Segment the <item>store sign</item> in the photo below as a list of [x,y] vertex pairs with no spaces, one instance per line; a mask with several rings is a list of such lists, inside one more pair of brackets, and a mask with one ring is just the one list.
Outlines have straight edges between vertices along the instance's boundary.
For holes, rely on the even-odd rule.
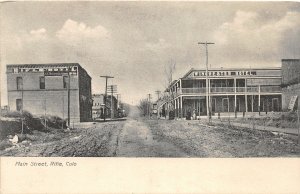
[[73,66],[71,67],[58,67],[50,68],[52,67],[46,68],[34,68],[20,67],[14,68],[12,69],[12,73],[37,73],[44,72],[44,75],[47,76],[57,76],[68,75],[68,72],[70,72],[70,75],[77,75],[77,66]]
[[[256,75],[256,71],[208,71],[208,75],[207,76],[211,77],[215,77],[222,76],[220,77],[227,76],[245,76]],[[198,77],[202,77],[206,76],[206,71],[194,71],[196,72],[192,72],[194,73],[189,76]]]
[[44,71],[44,76],[57,76],[68,75],[68,73],[66,72],[52,71]]

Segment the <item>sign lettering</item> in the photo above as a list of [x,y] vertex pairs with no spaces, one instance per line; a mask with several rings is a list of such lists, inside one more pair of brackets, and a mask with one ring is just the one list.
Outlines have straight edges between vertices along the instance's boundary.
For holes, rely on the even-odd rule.
[[[208,76],[212,76],[216,77],[221,76],[247,76],[256,75],[256,71],[208,71]],[[206,76],[206,71],[194,71],[196,72],[192,72],[194,73],[189,76],[200,77]]]

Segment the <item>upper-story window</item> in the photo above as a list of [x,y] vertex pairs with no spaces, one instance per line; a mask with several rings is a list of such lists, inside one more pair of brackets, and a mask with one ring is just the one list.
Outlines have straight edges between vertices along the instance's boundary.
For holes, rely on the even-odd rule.
[[45,89],[45,77],[40,77],[40,89]]
[[19,90],[23,89],[23,81],[22,77],[17,77],[16,81],[17,83],[17,90]]
[[67,88],[68,84],[68,76],[63,76],[63,88]]

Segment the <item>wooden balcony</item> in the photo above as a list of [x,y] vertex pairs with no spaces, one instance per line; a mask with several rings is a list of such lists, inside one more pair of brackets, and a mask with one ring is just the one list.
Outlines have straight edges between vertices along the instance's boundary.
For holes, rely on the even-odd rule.
[[[235,87],[237,88],[231,87],[214,87],[210,88],[210,93],[213,94],[232,94],[232,95],[236,93],[236,94],[240,94],[267,93],[281,93],[282,90],[280,86],[262,86],[260,87],[256,86],[254,87]],[[178,89],[176,93],[175,91],[175,96],[182,95],[206,95],[206,88],[181,88],[183,89]]]

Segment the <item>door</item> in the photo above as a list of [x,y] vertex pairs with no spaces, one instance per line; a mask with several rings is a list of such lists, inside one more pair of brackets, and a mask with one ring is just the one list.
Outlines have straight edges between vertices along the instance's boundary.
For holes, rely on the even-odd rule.
[[236,111],[239,112],[240,112],[240,99],[238,97],[236,100]]
[[21,111],[22,109],[22,99],[16,99],[16,107],[17,111]]
[[279,111],[279,105],[278,98],[273,98],[272,101],[272,111]]
[[223,98],[222,101],[222,111],[225,112],[229,112],[229,98]]
[[201,99],[200,102],[200,115],[206,115],[206,100],[205,99]]
[[212,105],[212,111],[213,113],[216,112],[216,98],[212,98],[211,107]]

